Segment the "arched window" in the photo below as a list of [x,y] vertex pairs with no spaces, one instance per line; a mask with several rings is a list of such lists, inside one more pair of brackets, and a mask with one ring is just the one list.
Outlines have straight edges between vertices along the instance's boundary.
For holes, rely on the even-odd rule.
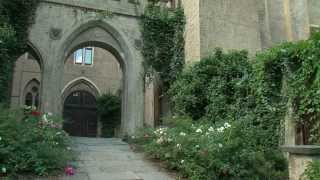
[[24,104],[27,106],[32,106],[37,108],[38,110],[39,106],[39,89],[40,85],[38,81],[36,80],[31,80],[27,85],[24,92]]
[[32,92],[31,94],[30,92],[26,94],[25,101],[25,105],[28,106],[32,106],[33,102],[32,104],[33,99]]

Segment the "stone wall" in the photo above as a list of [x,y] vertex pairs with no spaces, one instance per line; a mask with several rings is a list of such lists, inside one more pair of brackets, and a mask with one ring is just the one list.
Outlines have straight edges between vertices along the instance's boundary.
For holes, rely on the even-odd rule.
[[313,25],[320,26],[320,1],[318,0],[308,0],[308,6],[309,14],[310,24]]
[[89,80],[97,87],[100,94],[101,95],[109,92],[115,94],[121,89],[122,83],[122,71],[118,62],[116,58],[109,52],[101,48],[95,47],[94,50],[93,61],[93,65],[82,65],[74,63],[74,57],[72,53],[65,63],[64,69],[63,86],[66,90],[68,84],[72,81],[80,77],[84,77]]
[[261,49],[260,31],[259,27],[258,8],[256,0],[236,0],[238,1],[230,0],[201,0],[200,3],[200,30],[201,52],[201,56],[205,56],[209,54],[213,49],[217,47],[221,47],[225,49],[245,49],[252,53],[254,53]]
[[200,58],[200,6],[200,1],[198,0],[183,0],[182,2],[182,6],[183,6],[186,18],[185,37],[185,52],[186,62],[198,61]]
[[24,93],[24,90],[28,83],[34,79],[35,79],[39,82],[41,82],[41,71],[40,66],[36,60],[29,53],[25,53],[25,54],[18,58],[18,60],[16,61],[14,70],[11,97],[11,106],[14,107],[19,107],[23,105],[24,105],[24,97],[22,97]]

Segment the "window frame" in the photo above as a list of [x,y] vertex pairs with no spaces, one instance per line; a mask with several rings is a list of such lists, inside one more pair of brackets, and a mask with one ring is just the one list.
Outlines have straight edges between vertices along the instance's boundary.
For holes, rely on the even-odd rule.
[[[93,66],[94,62],[94,47],[85,47],[80,49],[79,49],[74,52],[73,60],[74,64],[84,66]],[[87,63],[86,62],[86,53],[87,49],[91,49],[91,64]],[[80,51],[81,49],[81,55],[82,53],[81,59],[81,63],[79,62],[77,62],[77,52]]]
[[[94,57],[94,47],[85,47],[83,52],[84,52],[83,60],[83,64],[86,66],[92,66],[93,65]],[[91,49],[91,64],[87,64],[86,61],[86,53],[87,49]]]

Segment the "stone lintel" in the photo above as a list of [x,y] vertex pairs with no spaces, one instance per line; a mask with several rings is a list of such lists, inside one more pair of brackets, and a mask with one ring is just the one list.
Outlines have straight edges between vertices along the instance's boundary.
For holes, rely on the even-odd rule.
[[312,145],[293,145],[291,146],[282,146],[281,149],[285,152],[289,152],[291,154],[306,155],[313,156],[320,155],[320,146]]
[[122,2],[123,1],[115,0],[92,0],[94,1],[80,0],[41,0],[42,2],[52,4],[66,6],[73,7],[71,8],[85,9],[91,11],[108,11],[111,13],[119,15],[130,16],[139,17],[142,13],[142,11],[140,7],[140,4],[127,2],[127,0]]

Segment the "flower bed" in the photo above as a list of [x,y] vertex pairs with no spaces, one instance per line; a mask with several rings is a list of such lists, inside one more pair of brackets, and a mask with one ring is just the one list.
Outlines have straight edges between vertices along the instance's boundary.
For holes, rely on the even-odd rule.
[[287,170],[287,164],[280,151],[275,149],[257,146],[257,138],[254,136],[259,132],[258,128],[253,128],[244,121],[238,121],[230,123],[226,122],[219,125],[214,125],[209,122],[200,122],[194,123],[191,119],[185,118],[174,118],[168,125],[168,127],[164,127],[157,129],[147,129],[135,136],[131,137],[131,142],[140,145],[151,157],[164,161],[168,168],[179,171],[183,176],[192,179],[266,179],[280,180],[287,179],[288,175]]
[[69,162],[73,157],[70,146],[68,148],[69,140],[69,136],[61,129],[61,120],[49,113],[41,115],[42,114],[29,108],[24,111],[17,110],[8,110],[0,107],[0,169],[1,167],[0,177],[3,176],[19,175],[23,174],[28,175],[38,175],[42,176],[52,174],[57,174],[63,171]]

